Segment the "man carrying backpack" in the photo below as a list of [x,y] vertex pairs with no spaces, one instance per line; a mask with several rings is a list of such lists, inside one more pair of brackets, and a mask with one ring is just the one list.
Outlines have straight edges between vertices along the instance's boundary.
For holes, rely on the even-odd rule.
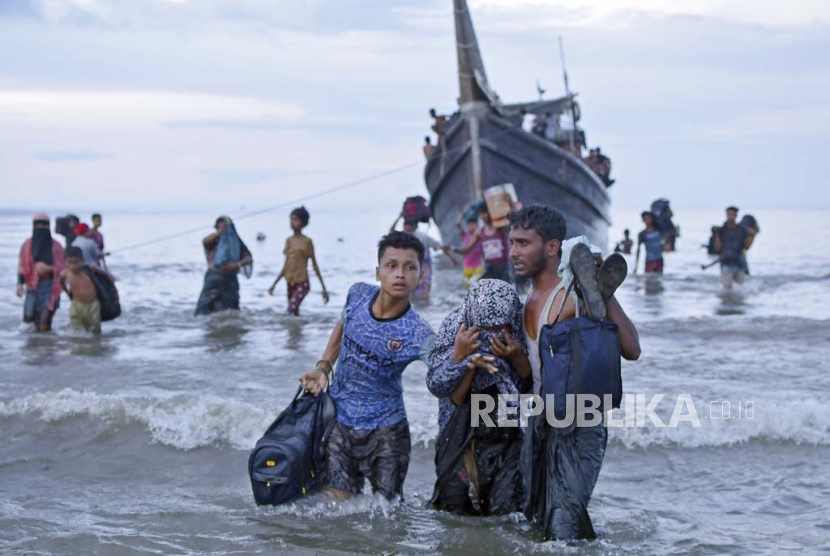
[[[580,268],[574,268],[573,257],[570,266],[582,290],[579,296],[574,293],[566,299],[567,289],[559,273],[562,242],[566,236],[566,225],[563,216],[552,208],[536,205],[523,208],[511,216],[510,239],[510,259],[519,277],[530,278],[532,286],[527,298],[524,311],[525,332],[534,385],[534,393],[540,393],[543,371],[538,347],[543,326],[554,322],[558,318],[559,323],[580,315],[580,307],[595,318],[603,317],[617,325],[621,356],[634,361],[641,355],[637,330],[612,293],[625,277],[625,267],[620,268],[621,254],[611,255],[598,274],[589,250],[584,248]],[[557,479],[547,482],[544,490],[527,488],[530,477],[525,468],[525,515],[544,531],[546,539],[594,538],[594,531],[586,510],[603,461],[607,440],[607,432],[604,422],[588,427],[553,428],[542,420],[544,440],[550,448],[541,453],[555,455],[540,464],[547,467],[545,475]],[[539,447],[533,445],[535,433],[527,433],[523,459]]]

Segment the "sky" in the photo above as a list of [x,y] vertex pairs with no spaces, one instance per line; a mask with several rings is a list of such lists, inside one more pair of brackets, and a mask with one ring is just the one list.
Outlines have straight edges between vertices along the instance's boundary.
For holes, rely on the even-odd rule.
[[[0,161],[4,208],[71,208],[77,211],[211,209],[223,212],[279,205],[399,167],[407,168],[314,201],[341,206],[367,205],[391,211],[409,194],[424,194],[422,142],[430,127],[429,107],[452,113],[458,97],[452,0],[0,0]],[[505,102],[535,100],[537,78],[550,98],[564,94],[557,38],[563,36],[571,88],[578,92],[588,144],[601,147],[613,160],[612,203],[621,208],[647,207],[656,197],[669,197],[675,209],[723,207],[730,203],[749,208],[830,208],[822,160],[830,140],[830,3],[825,0],[468,0],[490,84]]]

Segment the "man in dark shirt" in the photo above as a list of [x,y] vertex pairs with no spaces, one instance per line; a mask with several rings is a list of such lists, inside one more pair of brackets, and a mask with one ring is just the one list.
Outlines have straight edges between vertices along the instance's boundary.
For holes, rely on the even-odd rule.
[[748,248],[751,240],[747,230],[737,224],[738,207],[731,206],[726,209],[727,220],[717,234],[715,247],[718,254],[721,267],[721,279],[724,289],[728,290],[732,288],[733,283],[743,284],[746,274],[744,262],[744,250]]
[[638,234],[638,244],[635,259],[634,273],[636,274],[640,256],[641,246],[645,243],[645,273],[663,273],[663,252],[664,250],[663,237],[660,231],[655,228],[653,214],[648,211],[644,211],[641,216],[646,228]]

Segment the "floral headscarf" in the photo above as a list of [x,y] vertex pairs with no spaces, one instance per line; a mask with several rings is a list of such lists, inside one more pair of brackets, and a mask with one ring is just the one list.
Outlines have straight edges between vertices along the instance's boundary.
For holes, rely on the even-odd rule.
[[[476,282],[469,290],[462,305],[449,314],[441,326],[430,354],[430,367],[436,367],[453,356],[455,338],[462,324],[468,327],[480,326],[479,340],[481,344],[478,352],[492,354],[490,346],[491,340],[500,333],[482,327],[511,325],[511,337],[517,340],[526,354],[527,350],[523,330],[523,307],[518,295],[511,285],[501,280],[483,279]],[[500,367],[500,371],[494,374],[481,370],[477,371],[472,387],[472,392],[481,391],[494,384],[498,384],[501,393],[517,393],[520,380],[517,373],[504,361],[497,358],[496,362]]]

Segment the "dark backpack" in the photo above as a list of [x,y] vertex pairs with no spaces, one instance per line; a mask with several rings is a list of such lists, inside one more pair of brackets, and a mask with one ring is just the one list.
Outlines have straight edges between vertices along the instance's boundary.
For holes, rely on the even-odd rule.
[[325,443],[335,423],[335,405],[326,391],[316,397],[304,393],[301,386],[295,397],[289,405],[276,419],[257,443],[249,458],[248,467],[255,501],[259,505],[276,505],[286,503],[309,493],[321,484],[325,458]]
[[560,420],[566,417],[566,394],[594,394],[601,400],[599,410],[604,413],[610,408],[604,406],[604,395],[612,394],[612,408],[619,408],[622,400],[621,353],[617,325],[607,320],[596,321],[587,317],[577,317],[559,322],[559,316],[573,287],[573,282],[568,289],[554,324],[542,326],[539,347],[540,351],[542,384],[541,391],[543,398],[547,404],[546,394],[554,394],[555,416]]
[[405,201],[402,212],[404,219],[424,223],[428,223],[431,216],[430,209],[425,198],[420,196],[415,196],[407,198]]
[[101,311],[101,321],[104,322],[113,320],[121,315],[121,309],[117,289],[112,281],[103,276],[103,270],[95,270],[84,264],[83,271],[92,281],[95,287]]

